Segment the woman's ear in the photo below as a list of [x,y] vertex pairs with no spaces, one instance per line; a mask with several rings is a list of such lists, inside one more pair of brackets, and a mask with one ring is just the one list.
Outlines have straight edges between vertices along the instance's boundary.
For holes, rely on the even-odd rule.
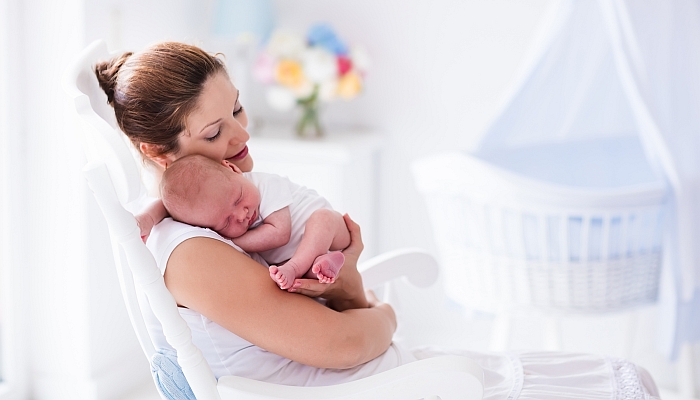
[[239,167],[232,163],[226,160],[222,160],[222,163],[225,167],[230,168],[235,172],[239,174],[242,174],[242,172]]
[[143,143],[143,142],[139,144],[139,148],[142,154],[147,158],[151,160],[160,166],[164,169],[170,164],[174,161],[171,156],[162,153],[162,146],[148,143]]

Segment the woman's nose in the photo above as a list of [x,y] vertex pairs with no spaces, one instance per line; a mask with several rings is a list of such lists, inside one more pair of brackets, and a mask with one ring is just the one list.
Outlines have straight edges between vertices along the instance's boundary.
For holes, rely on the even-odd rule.
[[228,140],[231,145],[236,145],[247,142],[251,138],[245,127],[236,121],[234,121],[233,125],[234,127],[233,132]]

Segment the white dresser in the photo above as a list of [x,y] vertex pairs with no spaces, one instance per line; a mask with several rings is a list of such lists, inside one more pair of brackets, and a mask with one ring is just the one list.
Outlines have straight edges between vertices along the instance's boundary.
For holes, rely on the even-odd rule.
[[249,149],[255,164],[253,170],[259,172],[270,172],[285,176],[294,182],[314,189],[328,200],[337,211],[348,214],[361,226],[365,248],[361,260],[376,254],[378,237],[378,187],[379,152],[382,144],[382,137],[377,131],[363,130],[329,130],[322,139],[301,139],[295,136],[291,128],[266,127],[251,134]]

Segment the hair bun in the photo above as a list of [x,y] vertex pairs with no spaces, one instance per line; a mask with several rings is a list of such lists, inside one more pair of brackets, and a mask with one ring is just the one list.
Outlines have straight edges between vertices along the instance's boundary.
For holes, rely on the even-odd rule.
[[115,88],[119,71],[128,58],[134,53],[131,52],[126,52],[121,55],[113,58],[109,60],[96,63],[94,70],[100,86],[107,96],[108,103],[113,106]]

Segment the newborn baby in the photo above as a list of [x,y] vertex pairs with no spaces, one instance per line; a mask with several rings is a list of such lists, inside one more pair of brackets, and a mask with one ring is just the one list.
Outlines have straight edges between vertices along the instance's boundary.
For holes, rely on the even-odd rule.
[[[271,278],[283,289],[289,289],[298,277],[316,278],[323,283],[333,283],[344,262],[344,256],[340,251],[350,244],[350,236],[341,214],[333,210],[328,201],[315,191],[293,183],[286,178],[274,174],[250,172],[242,173],[238,167],[224,159],[220,164],[199,154],[180,158],[166,169],[161,184],[162,203],[169,215],[178,221],[211,229],[231,240],[246,252],[257,252],[271,265],[269,269]],[[157,224],[163,216],[152,218]]]

